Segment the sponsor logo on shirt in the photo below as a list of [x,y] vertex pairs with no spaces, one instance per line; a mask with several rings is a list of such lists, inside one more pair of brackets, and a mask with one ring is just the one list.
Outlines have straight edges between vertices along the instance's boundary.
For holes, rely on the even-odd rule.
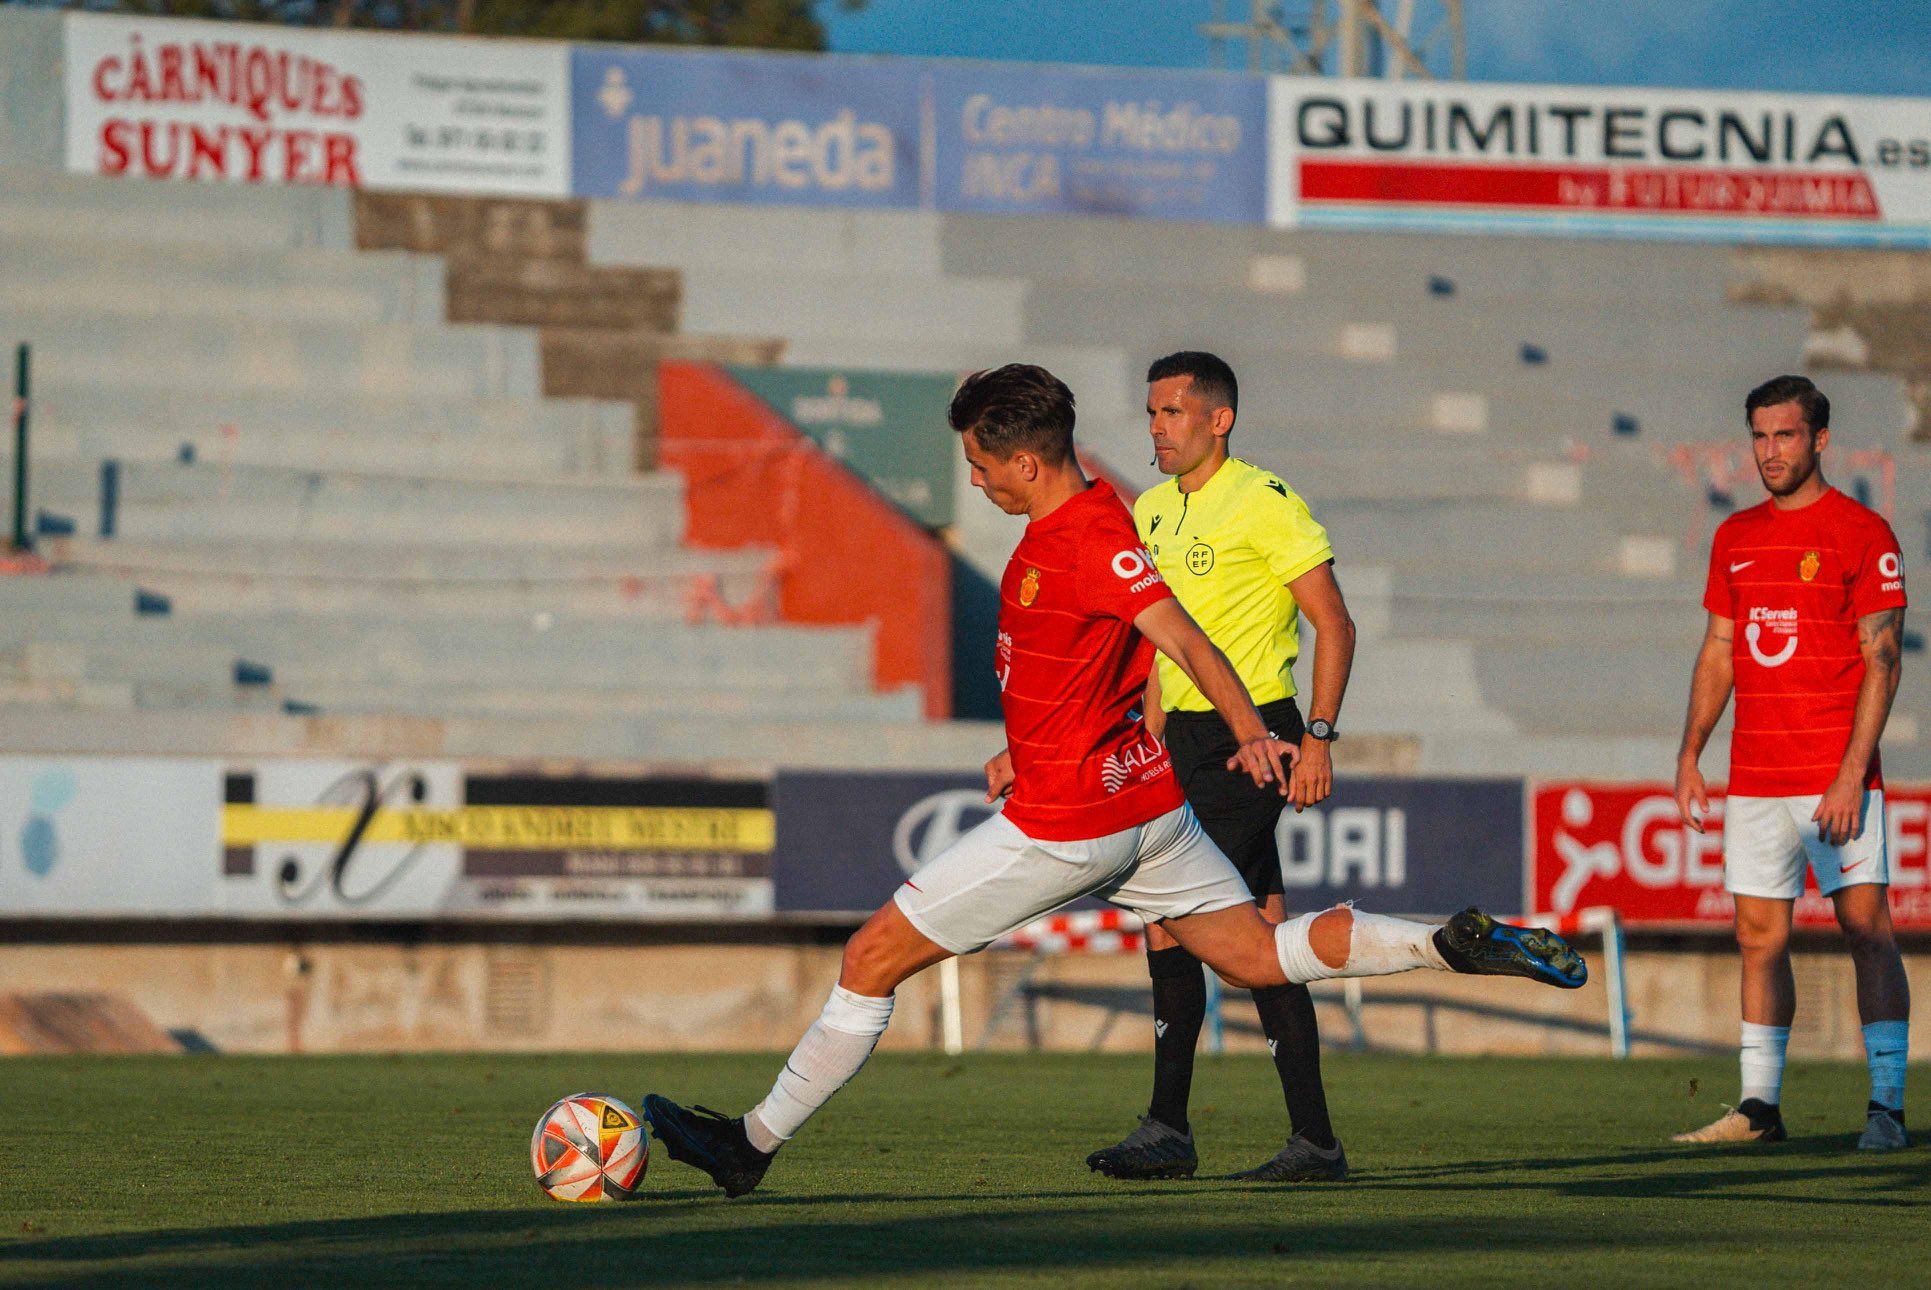
[[1104,758],[1102,764],[1102,785],[1108,794],[1116,793],[1132,778],[1145,779],[1144,775],[1135,774],[1163,762],[1167,755],[1164,747],[1150,734],[1143,734],[1141,739],[1120,749]]
[[[1746,645],[1757,662],[1767,668],[1778,667],[1788,662],[1794,655],[1798,646],[1797,631],[1798,612],[1795,608],[1775,609],[1760,606],[1752,606],[1745,632]],[[1766,634],[1784,638],[1782,646],[1775,653],[1769,652],[1759,643]]]
[[1813,550],[1806,552],[1800,563],[1799,571],[1802,581],[1807,583],[1814,580],[1819,570],[1821,562],[1819,553]]
[[1883,553],[1878,560],[1878,571],[1881,578],[1885,579],[1879,589],[1884,592],[1901,592],[1903,588],[1901,557],[1897,551]]
[[1119,551],[1111,560],[1111,568],[1116,575],[1129,582],[1128,593],[1137,593],[1163,581],[1161,574],[1154,568],[1152,555],[1143,547]]
[[1037,598],[1040,582],[1040,573],[1038,569],[1029,567],[1021,581],[1019,589],[1019,602],[1022,607],[1030,607]]

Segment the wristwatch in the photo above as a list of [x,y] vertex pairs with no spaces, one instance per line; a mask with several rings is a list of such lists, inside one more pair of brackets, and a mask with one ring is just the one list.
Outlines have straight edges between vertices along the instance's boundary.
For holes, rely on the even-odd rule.
[[1306,725],[1306,733],[1313,738],[1325,742],[1335,742],[1341,737],[1331,721],[1325,719],[1317,718]]

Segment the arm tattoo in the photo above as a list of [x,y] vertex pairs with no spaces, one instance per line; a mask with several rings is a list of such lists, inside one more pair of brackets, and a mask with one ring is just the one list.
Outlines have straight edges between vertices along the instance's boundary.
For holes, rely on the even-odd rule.
[[1867,615],[1858,620],[1858,635],[1860,644],[1868,663],[1889,670],[1896,670],[1900,661],[1902,627],[1905,611],[1901,608],[1894,608]]

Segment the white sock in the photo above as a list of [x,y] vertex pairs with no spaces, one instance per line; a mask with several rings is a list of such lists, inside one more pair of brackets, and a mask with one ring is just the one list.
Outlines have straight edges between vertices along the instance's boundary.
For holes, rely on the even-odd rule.
[[1338,968],[1325,963],[1311,946],[1310,933],[1315,920],[1328,911],[1305,914],[1278,925],[1275,932],[1278,958],[1290,984],[1326,979],[1386,975],[1417,969],[1449,970],[1434,942],[1434,925],[1393,918],[1349,908],[1352,921],[1348,959]]
[[1741,1073],[1741,1099],[1756,1099],[1772,1106],[1778,1105],[1790,1031],[1790,1027],[1765,1025],[1743,1021],[1741,1027],[1740,1061]]
[[1902,1110],[1908,1055],[1908,1020],[1870,1022],[1862,1027],[1871,1081],[1870,1100],[1891,1110]]
[[791,1054],[770,1093],[745,1118],[746,1135],[760,1151],[772,1152],[794,1135],[806,1120],[857,1074],[868,1059],[889,1022],[895,998],[868,997],[834,986],[819,1018],[810,1026]]

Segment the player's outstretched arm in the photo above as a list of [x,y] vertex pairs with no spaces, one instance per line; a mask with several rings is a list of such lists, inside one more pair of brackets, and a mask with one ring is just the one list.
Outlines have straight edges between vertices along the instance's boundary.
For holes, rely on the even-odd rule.
[[1904,608],[1892,608],[1865,615],[1858,620],[1857,633],[1865,668],[1855,707],[1851,735],[1837,775],[1821,799],[1813,816],[1830,842],[1837,846],[1860,835],[1863,827],[1862,808],[1865,782],[1899,685]]
[[1691,828],[1702,833],[1708,809],[1707,788],[1697,762],[1729,699],[1734,684],[1733,640],[1735,627],[1731,619],[1711,612],[1695,666],[1675,779],[1675,796],[1681,818]]
[[1298,758],[1298,749],[1269,732],[1233,666],[1174,598],[1167,598],[1150,605],[1135,618],[1134,626],[1156,647],[1183,670],[1226,721],[1240,749],[1228,768],[1246,771],[1258,786],[1277,784],[1281,793],[1287,795],[1289,778],[1286,768]]

